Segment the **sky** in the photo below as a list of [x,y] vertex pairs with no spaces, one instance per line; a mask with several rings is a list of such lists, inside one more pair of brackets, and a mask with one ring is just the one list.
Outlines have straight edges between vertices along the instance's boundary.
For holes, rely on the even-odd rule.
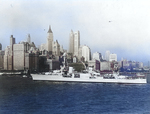
[[91,53],[98,52],[105,56],[105,52],[108,50],[112,53],[116,53],[119,61],[123,58],[129,60],[142,62],[147,65],[150,60],[150,14],[150,0],[0,0],[0,42],[3,47],[3,51],[10,43],[10,36],[13,35],[16,39],[16,43],[19,43],[21,41],[26,41],[28,33],[31,37],[31,41],[35,43],[36,47],[47,42],[47,32],[50,24],[53,33],[54,41],[58,40],[59,44],[68,50],[69,46],[69,35],[72,29],[75,32],[79,30],[80,32],[80,45],[86,45],[91,48]]

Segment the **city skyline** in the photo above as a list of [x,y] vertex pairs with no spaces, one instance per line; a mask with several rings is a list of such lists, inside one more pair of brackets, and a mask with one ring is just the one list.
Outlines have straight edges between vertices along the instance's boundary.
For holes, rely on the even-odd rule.
[[100,52],[104,57],[107,50],[108,50],[112,53],[118,54],[117,55],[118,60],[122,60],[120,59],[123,58],[134,61],[140,61],[146,64],[150,61],[150,50],[149,40],[150,34],[149,32],[150,28],[149,26],[150,14],[148,14],[150,2],[147,0],[132,0],[134,1],[112,0],[106,1],[102,0],[98,1],[98,0],[93,1],[89,0],[87,1],[81,0],[73,1],[75,0],[67,1],[69,0],[60,1],[62,0],[55,1],[51,0],[49,1],[45,0],[39,1],[35,1],[11,0],[2,0],[0,3],[0,15],[1,17],[0,22],[2,26],[0,28],[0,42],[2,45],[4,50],[9,43],[9,39],[12,34],[16,39],[16,43],[26,40],[29,33],[32,42],[35,42],[36,46],[40,45],[47,41],[47,35],[48,27],[50,24],[53,32],[54,39],[59,41],[60,44],[63,45],[64,49],[69,49],[69,34],[71,29],[75,31],[80,31],[80,40],[81,44],[85,44],[89,46],[92,53],[96,52]]

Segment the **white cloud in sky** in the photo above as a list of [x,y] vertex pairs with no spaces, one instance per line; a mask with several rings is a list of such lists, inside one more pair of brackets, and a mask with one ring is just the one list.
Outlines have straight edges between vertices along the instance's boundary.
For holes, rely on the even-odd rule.
[[51,25],[54,36],[54,40],[58,40],[58,41],[64,48],[68,49],[69,38],[69,34],[71,30],[75,31],[79,30],[80,32],[81,45],[85,44],[89,46],[93,52],[97,51],[102,53],[104,55],[105,50],[109,50],[113,53],[116,53],[120,59],[122,57],[133,60],[131,59],[142,61],[148,61],[150,56],[149,51],[150,47],[149,43],[150,31],[150,22],[149,24],[150,16],[149,12],[150,10],[150,0],[37,0],[28,1],[22,0],[0,0],[0,32],[0,41],[3,45],[4,49],[9,43],[9,38],[12,33],[18,42],[26,39],[28,33],[30,33],[32,40],[37,45],[44,43],[46,43],[48,26]]

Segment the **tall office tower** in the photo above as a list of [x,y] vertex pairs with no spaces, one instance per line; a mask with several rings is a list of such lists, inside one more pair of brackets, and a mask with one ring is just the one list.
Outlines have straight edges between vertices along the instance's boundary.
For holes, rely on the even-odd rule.
[[143,68],[144,66],[145,65],[141,62],[139,62],[139,68]]
[[47,33],[48,33],[47,42],[47,51],[51,53],[52,55],[52,50],[53,38],[53,33],[50,26],[49,25],[49,29]]
[[82,47],[84,46],[80,46],[79,49],[79,51],[78,54],[79,52],[78,59],[84,61],[83,59],[82,52]]
[[105,53],[105,57],[106,61],[110,61],[109,60],[110,51],[106,51]]
[[[22,42],[18,44],[14,44],[13,47],[13,66],[14,70],[22,70],[29,69],[30,71],[34,71],[38,69],[38,56],[39,58],[37,51],[36,49],[35,51],[35,47],[31,47],[32,45],[31,43],[31,45],[26,42]],[[27,49],[26,47],[27,47],[28,44],[30,48]]]
[[9,61],[10,59],[9,64],[10,64],[9,67],[10,70],[14,70],[13,63],[14,65],[13,58],[13,46],[15,43],[15,37],[14,39],[13,35],[11,35],[10,40],[10,50]]
[[115,61],[117,61],[117,54],[110,54],[109,56],[109,60],[110,62]]
[[91,51],[89,47],[87,46],[82,46],[82,55],[85,59],[85,61],[89,61],[91,58]]
[[5,50],[4,61],[4,69],[7,70],[14,70],[13,67],[13,46],[15,43],[15,38],[13,38],[13,35],[11,35],[10,40],[10,46],[7,46]]
[[10,45],[11,47],[14,43],[15,45],[15,38],[13,38],[13,35],[11,35],[10,40]]
[[30,45],[31,43],[31,39],[30,34],[28,34],[27,41]]
[[78,31],[74,33],[74,56],[77,56],[77,58],[79,54],[78,51],[79,53],[80,41],[80,32]]
[[72,30],[71,31],[71,32],[69,36],[70,37],[69,42],[69,53],[75,54],[74,53],[74,34]]
[[94,53],[93,54],[93,59],[100,61],[101,57],[101,53],[96,52]]
[[2,50],[2,44],[0,42],[0,50]]
[[23,43],[21,44],[14,44],[13,49],[13,61],[14,65],[13,63],[14,70],[23,70],[25,65],[24,66],[25,60],[25,44]]

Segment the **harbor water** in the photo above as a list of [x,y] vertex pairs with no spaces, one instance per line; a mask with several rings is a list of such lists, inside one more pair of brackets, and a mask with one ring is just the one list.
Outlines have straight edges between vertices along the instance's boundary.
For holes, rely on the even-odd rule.
[[150,83],[144,84],[132,84],[98,83],[91,83],[61,82],[38,81],[33,81],[30,79],[21,78],[17,77],[4,77],[0,76],[0,114],[150,114]]

